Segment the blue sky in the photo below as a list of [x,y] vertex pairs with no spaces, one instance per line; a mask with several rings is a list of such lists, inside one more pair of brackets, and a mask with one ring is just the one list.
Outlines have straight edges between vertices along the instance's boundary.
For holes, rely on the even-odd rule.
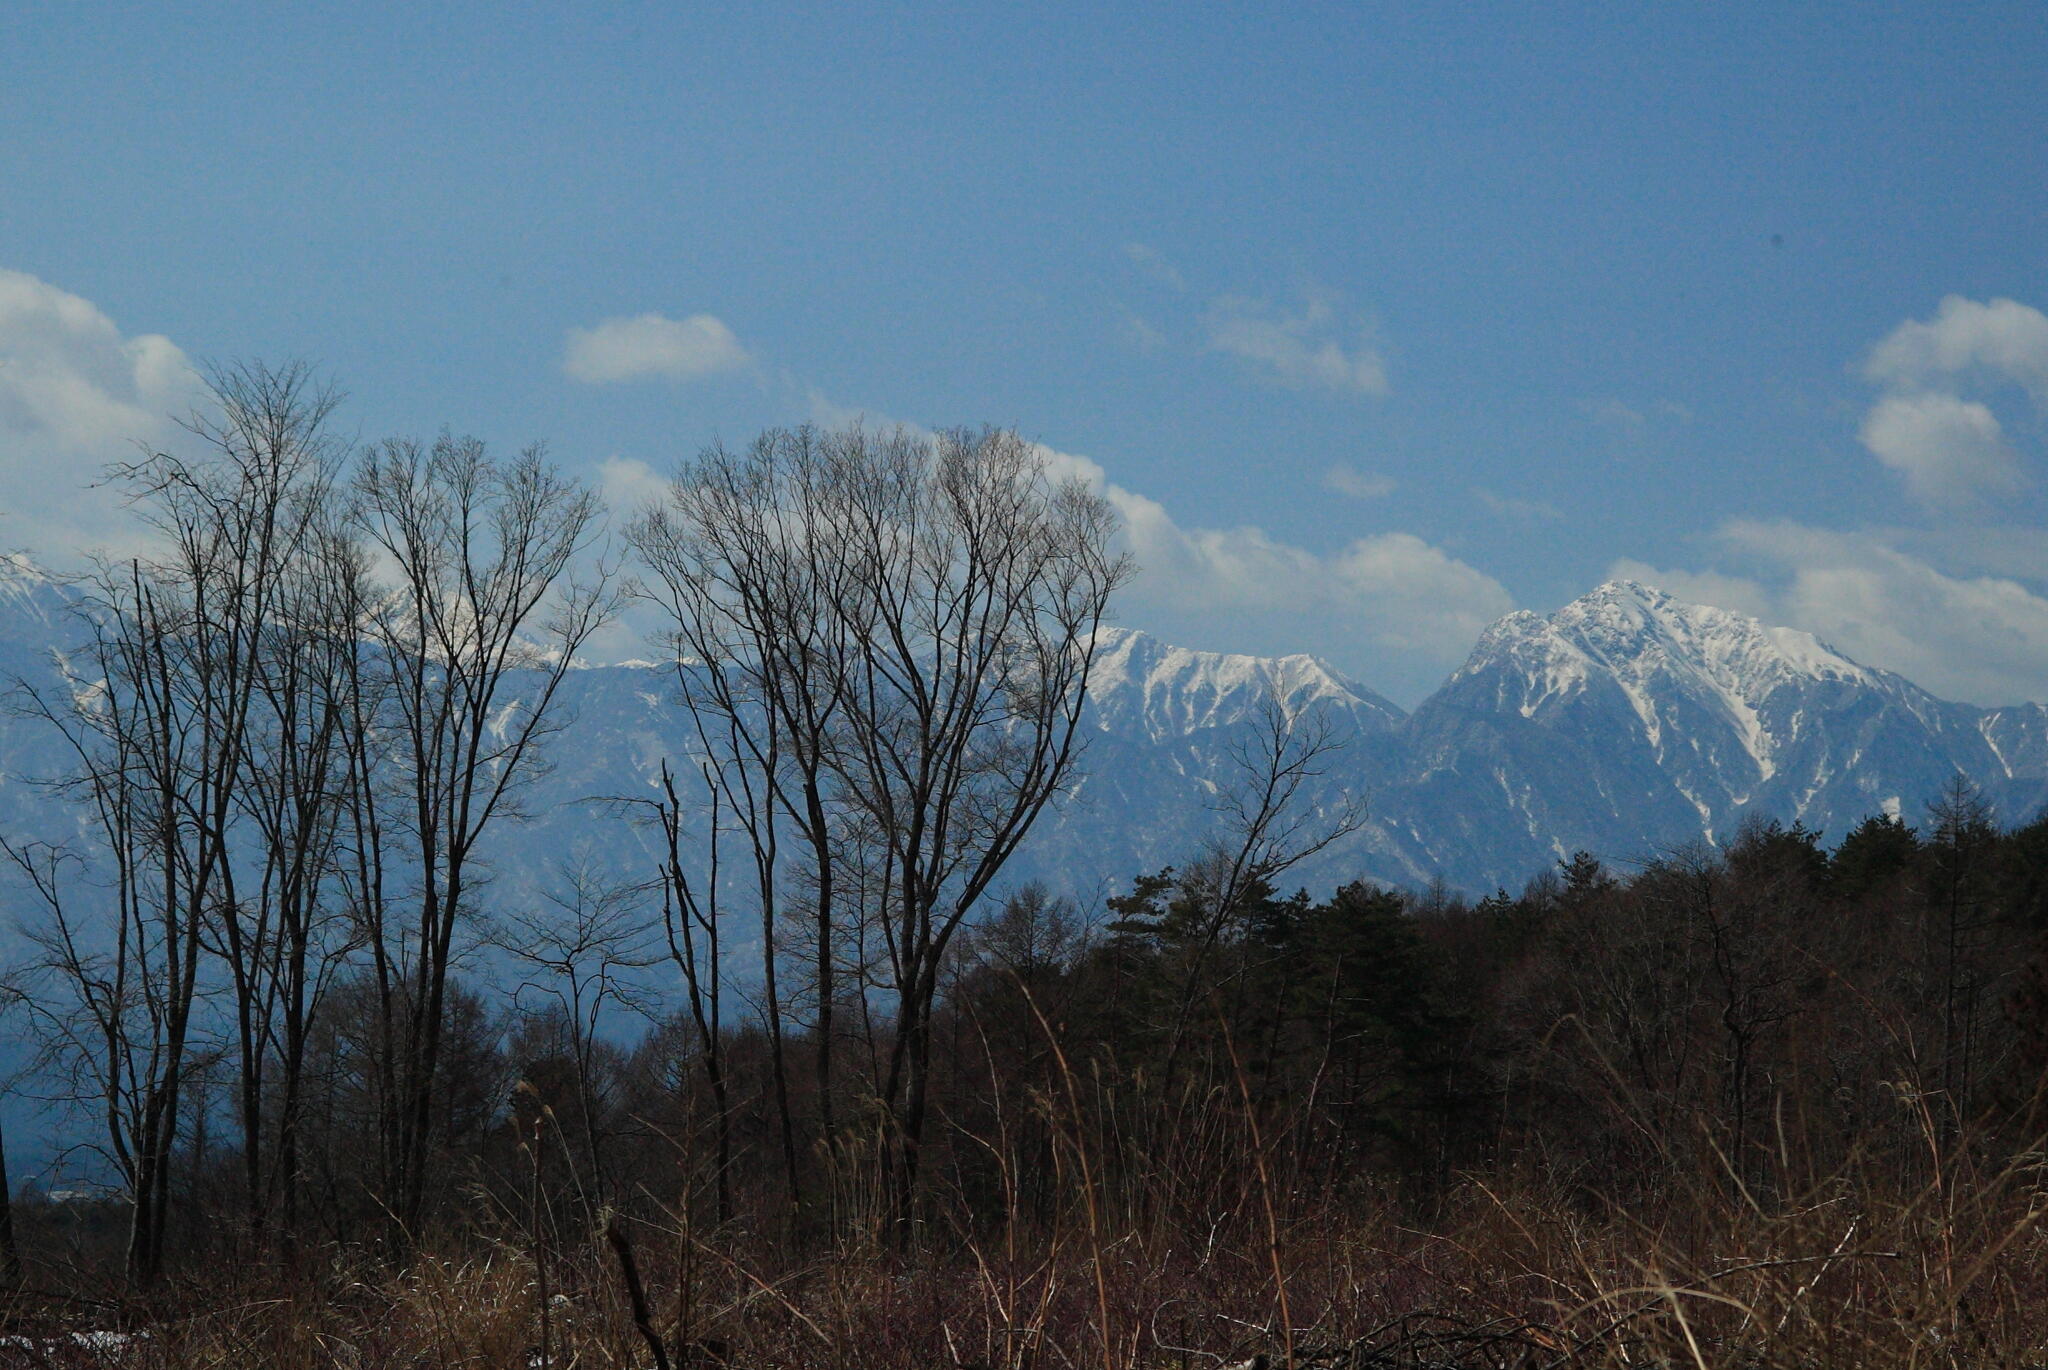
[[625,502],[702,443],[806,419],[1013,424],[1112,492],[1144,567],[1118,616],[1194,647],[1315,652],[1407,704],[1453,669],[1485,622],[1515,606],[1548,610],[1616,573],[1805,628],[1955,698],[2048,699],[2048,532],[2042,495],[2048,391],[2048,25],[2038,5],[1011,7],[49,5],[11,5],[0,20],[0,542],[53,559],[120,535],[110,512],[77,486],[191,400],[191,363],[308,356],[350,392],[345,421],[365,438],[451,426],[511,447],[536,439]]

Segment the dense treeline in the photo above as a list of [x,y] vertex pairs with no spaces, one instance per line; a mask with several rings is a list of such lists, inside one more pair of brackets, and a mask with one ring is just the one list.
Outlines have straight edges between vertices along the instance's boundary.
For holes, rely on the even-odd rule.
[[[1580,852],[1522,890],[1478,901],[1350,884],[1320,899],[1251,881],[1228,906],[1217,904],[1214,862],[1146,875],[1095,915],[1031,888],[1012,896],[958,945],[935,1009],[933,1106],[946,1123],[933,1139],[918,1220],[984,1233],[1026,1214],[1047,1222],[1075,1193],[1055,1159],[1085,1131],[1097,1197],[1153,1224],[1242,1209],[1244,1128],[1258,1128],[1275,1187],[1341,1204],[1398,1199],[1424,1213],[1469,1174],[1529,1169],[1588,1203],[1646,1202],[1708,1170],[1750,1194],[1855,1163],[1920,1175],[1933,1136],[2015,1148],[2037,1135],[2048,1046],[2048,817],[2004,830],[1961,781],[1917,824],[1873,816],[1828,851],[1809,830],[1758,821],[1720,850],[1682,851],[1623,872]],[[502,1204],[516,1209],[536,1163],[560,1212],[686,1196],[699,1223],[836,1224],[883,1238],[889,1208],[862,1156],[880,1135],[868,1083],[886,1067],[886,1036],[862,1004],[842,1004],[840,1052],[859,1065],[836,1102],[798,1088],[791,1104],[803,1136],[830,1113],[848,1120],[836,1146],[798,1154],[798,1184],[784,1177],[765,1033],[757,1019],[729,1028],[723,1046],[732,1116],[726,1199],[718,1199],[715,1113],[694,1028],[669,994],[645,1001],[653,1020],[636,1041],[588,1036],[560,1006],[491,1009],[482,993],[460,993],[435,1129],[453,1194],[478,1181],[503,1185]],[[363,1219],[342,1198],[365,1191],[356,1140],[370,1115],[349,1037],[369,1018],[355,990],[332,998],[308,1070],[319,1105],[308,1146],[337,1240]],[[817,1039],[794,1022],[784,1046],[804,1081]],[[790,1191],[816,1195],[815,1210],[788,1208]]]

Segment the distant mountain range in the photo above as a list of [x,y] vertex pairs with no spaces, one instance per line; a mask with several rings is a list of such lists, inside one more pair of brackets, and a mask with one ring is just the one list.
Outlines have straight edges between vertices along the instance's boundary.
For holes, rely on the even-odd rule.
[[[1897,675],[1861,665],[1810,635],[1622,581],[1603,585],[1547,617],[1517,611],[1492,625],[1451,678],[1410,714],[1309,656],[1266,659],[1188,652],[1126,630],[1111,635],[1098,680],[1090,779],[1041,841],[1059,853],[1053,869],[1089,870],[1108,880],[1183,857],[1202,833],[1207,801],[1263,698],[1331,711],[1347,741],[1315,797],[1327,806],[1349,792],[1367,796],[1368,823],[1293,876],[1312,887],[1362,875],[1413,887],[1439,878],[1469,894],[1511,888],[1578,848],[1627,864],[1694,842],[1726,840],[1751,813],[1803,824],[1836,839],[1872,812],[1895,812],[1912,821],[1958,770],[1979,785],[2008,822],[2030,818],[2048,803],[2048,707],[2035,703],[1990,709],[1941,700]],[[1091,855],[1123,857],[1123,872]]]
[[[1812,636],[1623,581],[1604,585],[1547,617],[1521,611],[1495,622],[1448,681],[1410,714],[1311,656],[1267,658],[1188,651],[1131,629],[1105,628],[1092,698],[1084,773],[1073,795],[1043,821],[1011,871],[1086,897],[1127,884],[1134,874],[1186,859],[1216,823],[1213,804],[1268,699],[1295,713],[1320,711],[1341,747],[1304,798],[1327,808],[1363,794],[1367,823],[1289,877],[1314,889],[1361,876],[1416,887],[1438,878],[1470,894],[1518,885],[1576,848],[1627,863],[1695,841],[1726,839],[1750,813],[1801,822],[1835,839],[1873,811],[1915,817],[1957,770],[1977,783],[2007,821],[2029,818],[2048,802],[2048,707],[2035,703],[1988,709],[1941,700],[1899,676],[1856,663]],[[647,792],[662,758],[688,757],[691,732],[664,669],[614,665],[573,672],[566,697],[575,720],[553,745],[554,769],[531,796],[532,826],[501,833],[494,852],[503,896],[552,880],[554,864],[577,850],[626,876],[652,873],[649,839],[584,797]],[[0,675],[41,674],[70,637],[66,588],[18,558],[0,560]],[[62,759],[51,738],[30,720],[0,717],[0,830],[52,834],[76,830],[75,819],[21,777],[52,772]]]

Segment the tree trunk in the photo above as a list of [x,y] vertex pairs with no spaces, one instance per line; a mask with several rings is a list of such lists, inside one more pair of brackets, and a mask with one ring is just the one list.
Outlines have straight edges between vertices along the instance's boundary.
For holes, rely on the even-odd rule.
[[11,1206],[11,1190],[6,1164],[4,1132],[0,1132],[0,1289],[12,1290],[22,1283],[22,1271],[16,1239]]

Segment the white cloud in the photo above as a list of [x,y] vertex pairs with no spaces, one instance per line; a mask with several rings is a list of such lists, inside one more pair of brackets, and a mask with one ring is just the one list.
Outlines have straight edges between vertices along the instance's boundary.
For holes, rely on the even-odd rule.
[[1122,338],[1128,345],[1141,352],[1149,353],[1158,351],[1166,345],[1168,338],[1164,331],[1142,316],[1125,307],[1119,306]]
[[86,300],[24,273],[0,269],[0,433],[50,443],[66,450],[97,454],[151,435],[169,413],[188,404],[194,389],[193,370],[181,350],[160,334],[124,338],[111,319]]
[[615,522],[635,517],[641,509],[664,501],[669,493],[670,482],[645,462],[637,459],[612,456],[599,462],[597,488]]
[[1986,405],[1949,394],[1931,391],[1883,396],[1869,412],[1860,430],[1860,440],[1884,465],[1902,474],[1914,496],[1929,503],[1964,504],[1986,493],[2010,493],[2023,486],[2018,459],[2006,442],[1999,420]]
[[677,321],[652,312],[634,317],[612,317],[589,328],[571,328],[567,335],[563,368],[570,377],[583,382],[603,384],[653,377],[687,380],[746,367],[753,359],[726,323],[704,312]]
[[1658,400],[1645,404],[1632,404],[1615,397],[1581,399],[1576,408],[1619,452],[1640,453],[1660,437],[1694,423],[1695,415],[1687,405],[1668,400]]
[[1756,578],[1660,569],[1631,561],[1616,562],[1611,574],[1646,580],[1680,597],[1746,612],[1764,620],[1810,631],[1865,664],[1896,672],[1942,697],[1989,705],[2048,700],[2048,599],[2018,580],[2002,576],[1949,574],[1876,533],[1829,531],[1786,521],[1734,520],[1717,530],[1716,539],[1728,553],[1757,567]]
[[1920,388],[1979,369],[2027,388],[2039,401],[2048,402],[2048,314],[2004,297],[1980,303],[1957,295],[1942,300],[1934,320],[1904,322],[1876,346],[1864,366],[1865,375],[1875,383],[1892,387]]
[[2038,582],[2048,567],[2048,528],[2032,525],[1994,525],[1970,522],[1925,527],[1899,527],[1876,530],[1884,541],[1956,574],[1982,574]]
[[1903,322],[1872,348],[1861,370],[1879,389],[1859,428],[1860,442],[1932,513],[1925,527],[1830,530],[1786,520],[1732,519],[1715,531],[1716,559],[1744,572],[1664,570],[1635,561],[1616,562],[1612,572],[1651,581],[1675,593],[1813,632],[1864,663],[1891,670],[1946,698],[1991,705],[2048,698],[2048,532],[2008,514],[2003,524],[1985,518],[1984,497],[2020,495],[2031,484],[2014,436],[2036,425],[2003,421],[1993,404],[2009,402],[2014,388],[2028,393],[2038,414],[2048,410],[2048,314],[2006,298],[1979,302],[1951,295],[1929,319]]
[[1643,562],[1624,558],[1611,564],[1605,578],[1609,580],[1633,580],[1656,587],[1681,600],[1746,614],[1775,625],[1778,621],[1779,609],[1770,591],[1756,580],[1709,571],[1690,571],[1659,568]]
[[[901,428],[929,437],[933,435],[933,430],[920,424],[899,419],[876,410],[851,407],[840,404],[814,386],[804,390],[804,401],[811,423],[824,427],[843,427],[854,424],[864,425],[870,431]],[[1099,477],[1100,469],[1091,462],[1089,466]]]
[[2024,388],[2038,406],[2048,406],[2048,314],[2006,298],[1980,302],[1949,295],[1931,320],[1903,322],[1872,349],[1862,372],[1883,390],[1862,424],[1860,440],[1884,465],[1902,474],[1912,495],[1930,505],[1968,506],[1983,496],[2016,493],[2028,483],[1997,415],[1982,397],[1965,396],[1966,383],[1988,394],[2002,384]]
[[1099,462],[1042,446],[1052,475],[1082,480],[1102,493],[1122,519],[1124,542],[1140,569],[1122,601],[1122,618],[1165,633],[1180,633],[1189,645],[1253,651],[1306,650],[1364,661],[1392,651],[1409,659],[1377,666],[1371,677],[1375,687],[1413,692],[1436,682],[1436,673],[1462,659],[1485,626],[1515,606],[1496,580],[1409,532],[1387,532],[1359,538],[1329,556],[1275,538],[1259,527],[1182,527],[1160,502],[1110,482]]
[[137,444],[164,442],[176,432],[170,418],[188,410],[202,390],[186,354],[161,334],[126,335],[93,303],[25,273],[0,268],[0,547],[24,547],[41,557],[60,562],[85,547],[105,542],[121,525],[118,506],[110,491],[88,489],[109,462],[134,457]]
[[1497,581],[1411,533],[1395,532],[1354,540],[1333,563],[1339,576],[1331,592],[1339,607],[1368,621],[1373,639],[1380,644],[1448,661],[1464,655],[1485,627],[1514,608],[1512,599]]
[[1356,499],[1375,499],[1391,494],[1397,487],[1397,483],[1390,477],[1380,474],[1363,472],[1345,463],[1338,463],[1328,467],[1321,480],[1325,488]]
[[1939,695],[1989,704],[2048,700],[2048,601],[2016,580],[1992,576],[1956,577],[1869,535],[1831,533],[1790,524],[1741,522],[1731,523],[1721,534],[1730,544],[1784,564],[1792,576],[1780,599],[1793,622],[1825,637],[1857,658],[1898,671]]
[[1648,426],[1649,418],[1642,410],[1613,398],[1582,401],[1578,407],[1581,413],[1597,425],[1638,435]]
[[[1050,478],[1079,481],[1104,496],[1120,519],[1122,545],[1137,565],[1136,575],[1118,597],[1116,618],[1192,648],[1267,653],[1314,652],[1360,672],[1372,687],[1411,703],[1439,683],[1447,670],[1462,660],[1485,627],[1516,606],[1496,580],[1411,533],[1389,532],[1358,538],[1334,554],[1321,554],[1275,538],[1258,526],[1185,527],[1158,501],[1110,481],[1103,465],[1089,457],[1037,444]],[[855,422],[928,433],[929,429],[837,403],[813,388],[805,396],[812,421],[829,426]]]
[[1316,388],[1384,396],[1389,388],[1383,356],[1363,340],[1346,348],[1334,309],[1327,299],[1311,296],[1299,313],[1289,313],[1243,297],[1227,296],[1216,300],[1207,318],[1208,348],[1246,360],[1265,379],[1293,388]]

